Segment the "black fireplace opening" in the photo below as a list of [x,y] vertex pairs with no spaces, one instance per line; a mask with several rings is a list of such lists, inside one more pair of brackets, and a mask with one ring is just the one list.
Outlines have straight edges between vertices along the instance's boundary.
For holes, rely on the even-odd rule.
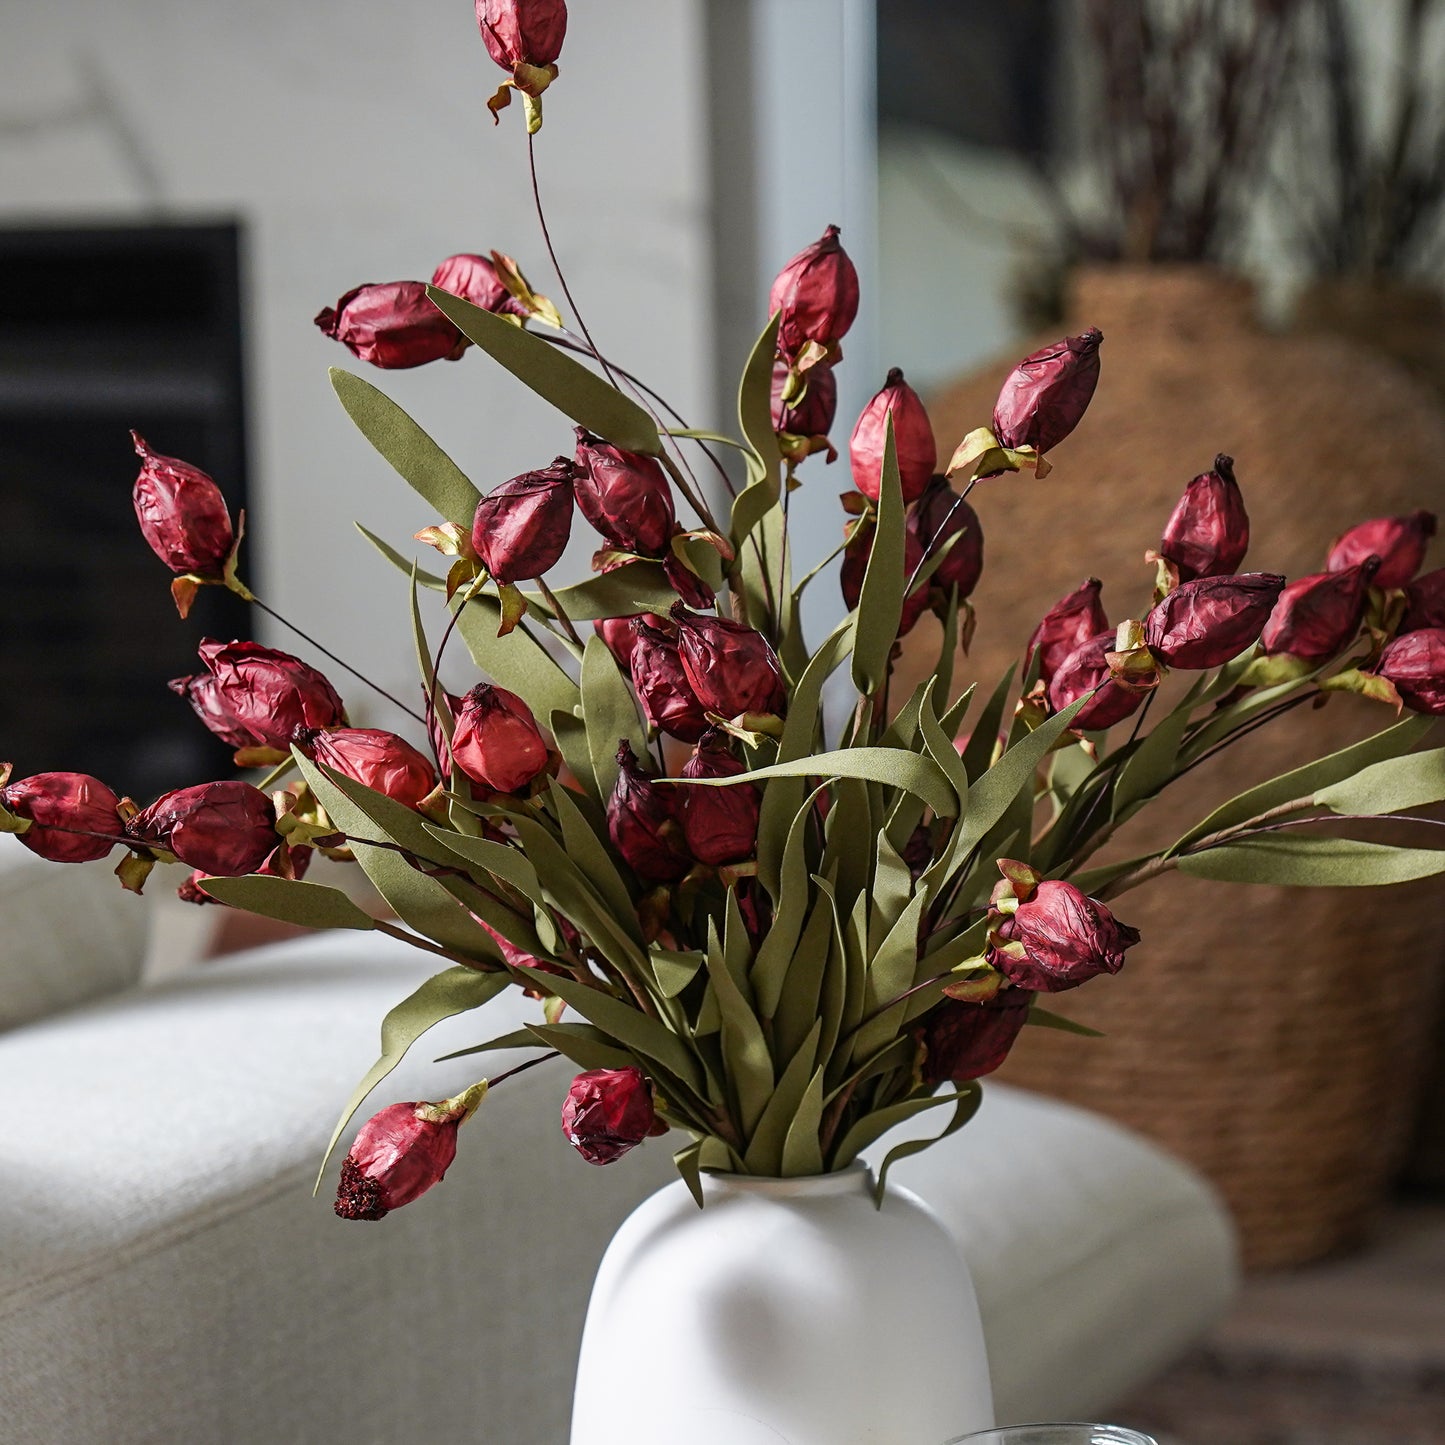
[[[229,750],[208,733],[166,682],[197,670],[196,645],[205,637],[249,637],[248,607],[219,587],[204,588],[185,622],[178,617],[169,592],[170,575],[139,534],[130,497],[139,464],[128,434],[134,427],[157,452],[186,459],[214,476],[235,514],[246,506],[246,461],[242,353],[241,232],[235,223],[131,226],[34,226],[0,230],[0,501],[5,542],[0,569],[0,759],[14,763],[16,777],[51,770],[88,771],[143,804],[167,789],[230,775]],[[254,575],[254,535],[243,545],[243,560]]]

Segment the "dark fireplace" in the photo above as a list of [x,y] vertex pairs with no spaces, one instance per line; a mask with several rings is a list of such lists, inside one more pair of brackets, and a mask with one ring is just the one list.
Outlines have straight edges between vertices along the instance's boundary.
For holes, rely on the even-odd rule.
[[0,490],[5,542],[0,572],[0,758],[13,762],[18,776],[59,768],[89,772],[143,803],[164,789],[229,775],[228,753],[165,686],[169,678],[196,670],[195,646],[203,636],[248,637],[248,608],[220,588],[204,588],[186,622],[177,617],[169,592],[170,575],[138,533],[129,495],[139,465],[128,435],[133,426],[157,452],[185,458],[215,476],[234,512],[246,504],[238,227],[231,225],[163,225],[136,227],[35,227],[0,231]]

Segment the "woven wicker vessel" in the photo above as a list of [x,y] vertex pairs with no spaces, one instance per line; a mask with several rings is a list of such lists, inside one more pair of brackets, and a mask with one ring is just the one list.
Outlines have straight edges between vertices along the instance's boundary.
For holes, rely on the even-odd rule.
[[[1058,1007],[1108,1034],[1098,1041],[1029,1029],[999,1077],[1103,1111],[1153,1138],[1213,1179],[1238,1219],[1248,1265],[1257,1268],[1304,1262],[1357,1242],[1397,1167],[1413,1117],[1445,948],[1445,895],[1436,879],[1395,889],[1326,891],[1227,887],[1173,875],[1130,894],[1116,906],[1145,936],[1121,976],[1057,998]],[[1429,391],[1389,361],[1330,336],[1272,336],[1255,326],[1249,287],[1200,268],[1090,270],[1078,276],[1070,331],[1091,323],[1104,329],[1103,380],[1083,427],[1052,455],[1058,471],[1042,485],[1027,476],[988,483],[977,493],[988,562],[976,599],[980,622],[967,676],[990,686],[1043,610],[1096,567],[1112,621],[1147,609],[1153,572],[1141,562],[1186,482],[1221,450],[1233,454],[1253,523],[1249,567],[1298,574],[1319,570],[1330,539],[1359,518],[1418,506],[1445,507],[1445,415]],[[1360,700],[1339,698],[1315,713],[1295,713],[1192,774],[1121,833],[1117,845],[1131,854],[1163,843],[1241,788],[1374,730],[1384,719]],[[944,457],[967,429],[987,420],[1006,359],[929,402]],[[933,637],[909,650],[925,657]]]

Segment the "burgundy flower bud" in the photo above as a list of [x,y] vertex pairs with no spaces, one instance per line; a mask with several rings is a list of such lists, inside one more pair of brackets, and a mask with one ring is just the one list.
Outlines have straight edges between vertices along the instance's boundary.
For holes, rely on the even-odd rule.
[[1279,574],[1250,573],[1230,576],[1200,578],[1182,584],[1152,608],[1144,622],[1144,641],[1152,653],[1167,666],[1192,670],[1204,670],[1224,664],[1257,641],[1287,581]]
[[[680,789],[683,826],[689,849],[698,861],[717,867],[751,858],[756,849],[761,800],[761,790],[752,783],[722,787],[695,787]],[[734,777],[747,771],[747,765],[733,754],[726,732],[711,728],[702,738],[680,772],[685,779]]]
[[839,227],[831,224],[820,239],[793,257],[774,279],[769,298],[769,314],[781,313],[778,348],[789,361],[796,361],[809,343],[829,353],[845,335],[855,320],[859,304],[859,285],[856,271],[839,241]]
[[143,536],[156,555],[176,574],[192,573],[209,578],[220,578],[236,541],[227,506],[218,486],[207,473],[181,460],[153,452],[138,432],[131,430],[131,438],[142,465],[133,488],[133,505]]
[[[631,660],[636,641],[636,634],[632,624],[644,614],[635,614],[631,616],[597,619],[593,623],[594,631],[602,640],[624,673],[630,672]],[[653,618],[654,622],[661,620]]]
[[513,297],[499,276],[496,265],[489,257],[468,253],[461,253],[446,258],[435,269],[431,282],[434,287],[460,297],[480,308],[494,314],[525,317],[529,314],[526,307]]
[[541,68],[556,63],[565,37],[568,16],[565,0],[476,0],[475,10],[484,43],[493,60],[505,70],[512,71],[518,64]]
[[1261,636],[1261,643],[1267,655],[1287,654],[1309,662],[1323,662],[1342,652],[1357,635],[1367,605],[1369,584],[1380,563],[1374,556],[1346,570],[1309,575],[1289,583],[1280,595]]
[[1249,541],[1249,521],[1233,469],[1233,458],[1219,453],[1211,471],[1195,477],[1186,488],[1167,523],[1159,549],[1160,555],[1175,565],[1181,581],[1236,573],[1245,556]]
[[566,1137],[588,1163],[602,1166],[616,1161],[648,1137],[666,1131],[655,1111],[651,1084],[638,1067],[586,1071],[574,1078],[562,1109],[562,1128]]
[[988,1075],[1001,1067],[1026,1021],[1033,994],[1023,989],[1005,989],[988,1002],[976,1003],[947,999],[929,1011],[914,1034],[925,1050],[922,1066],[922,1081],[931,1087],[948,1081],[961,1083]]
[[622,741],[616,755],[620,771],[607,806],[608,835],[630,868],[646,882],[671,883],[683,877],[692,866],[677,819],[679,808],[674,785],[659,783],[642,769],[629,743]]
[[[854,528],[845,547],[840,574],[840,586],[845,604],[850,610],[858,608],[864,580],[874,544],[875,526],[871,521],[863,521]],[[919,584],[904,600],[897,636],[902,637],[911,630],[928,607],[929,584]],[[922,543],[911,529],[905,532],[903,567],[906,581],[923,563],[925,554]]]
[[1376,518],[1361,523],[1347,530],[1331,545],[1326,565],[1328,571],[1339,571],[1357,565],[1373,554],[1380,559],[1380,567],[1374,579],[1374,586],[1387,590],[1405,587],[1421,567],[1430,539],[1436,534],[1437,520],[1434,513],[1421,509],[1407,515]]
[[124,831],[145,845],[164,849],[183,862],[212,876],[234,877],[255,872],[278,845],[273,806],[264,793],[239,779],[203,784],[167,793],[129,820]]
[[528,705],[518,696],[498,686],[484,683],[470,689],[455,712],[455,725],[451,745],[454,767],[476,782],[497,793],[514,793],[527,786],[546,770],[552,760],[549,748]]
[[931,479],[907,518],[908,533],[918,542],[925,557],[931,557],[955,536],[959,537],[930,580],[930,587],[946,596],[956,587],[960,600],[969,597],[981,578],[984,556],[984,540],[978,516],[969,503],[953,491],[945,476],[937,475]]
[[430,760],[396,734],[380,729],[319,729],[299,728],[293,738],[300,751],[309,759],[411,808],[418,808],[438,785],[437,773]]
[[[17,780],[0,789],[0,802],[14,815],[31,821],[32,826],[18,837],[22,844],[41,857],[55,862],[74,863],[98,860],[110,853],[123,829],[117,811],[120,800],[104,783],[90,775],[67,772],[47,772]],[[104,834],[105,838],[79,836],[83,833]]]
[[696,742],[710,728],[706,712],[694,693],[680,658],[678,643],[674,637],[639,618],[632,622],[633,644],[629,665],[633,686],[649,723],[660,731],[686,742]]
[[438,360],[458,360],[469,343],[463,334],[427,297],[424,284],[415,280],[359,286],[343,295],[334,308],[325,308],[315,317],[315,324],[328,336],[343,343],[358,358],[383,369],[405,369]]
[[714,605],[716,594],[711,586],[682,562],[676,555],[671,553],[661,562],[668,581],[683,603],[695,610],[703,610]]
[[788,360],[780,355],[774,367],[772,382],[772,422],[775,431],[801,437],[826,437],[835,421],[837,404],[837,381],[831,366],[822,362],[809,369],[802,378],[804,389],[802,395],[790,403],[784,403],[783,396],[792,374]]
[[261,747],[287,752],[296,727],[327,728],[346,726],[345,705],[323,674],[290,654],[247,641],[220,642],[205,638],[197,651],[208,672],[172,680],[169,689],[186,699],[206,727],[234,748]]
[[473,520],[472,545],[492,577],[501,585],[540,577],[558,562],[569,540],[573,509],[575,468],[569,458],[557,457],[549,467],[521,475],[497,486],[478,503]]
[[1077,588],[1054,604],[1045,615],[1029,640],[1025,663],[1026,668],[1032,663],[1035,653],[1039,653],[1040,663],[1039,675],[1047,686],[1063,663],[1078,648],[1108,631],[1109,623],[1100,599],[1102,584],[1098,578],[1088,578]]
[[1404,704],[1415,711],[1435,716],[1445,715],[1445,626],[1414,631],[1397,638],[1383,650],[1375,670],[1392,683]]
[[678,629],[678,645],[683,667],[696,698],[707,711],[729,718],[745,713],[783,713],[786,697],[780,663],[769,641],[758,631],[728,619],[690,611],[676,603],[670,613]]
[[577,505],[591,525],[615,547],[625,552],[659,558],[668,552],[677,523],[669,480],[657,459],[625,451],[578,427],[574,485]]
[[1048,685],[1048,698],[1051,706],[1057,713],[1095,689],[1100,689],[1075,716],[1072,727],[1078,731],[1105,730],[1131,715],[1144,700],[1145,691],[1127,686],[1116,679],[1111,672],[1106,656],[1116,648],[1116,634],[1112,630],[1097,635],[1079,646],[1060,663]]
[[1096,388],[1100,367],[1099,348],[1104,336],[1095,327],[1042,348],[1022,360],[1006,380],[1000,392],[993,415],[992,430],[1001,445],[1008,448],[1032,447],[1041,455],[1059,444],[1074,430],[1086,410]]
[[938,457],[932,427],[920,397],[905,381],[902,370],[894,367],[888,374],[884,387],[869,401],[857,421],[850,442],[850,463],[855,485],[864,496],[876,503],[879,498],[888,419],[892,418],[897,462],[904,503],[909,505],[923,493],[933,475]]
[[1406,588],[1406,608],[1399,626],[1399,632],[1404,633],[1426,628],[1445,627],[1445,567],[1419,577]]
[[1000,920],[994,937],[1012,947],[995,945],[989,953],[989,962],[1020,988],[1043,992],[1056,992],[1073,988],[1102,972],[1117,973],[1122,965],[1124,952],[1140,940],[1138,931],[1118,921],[1105,905],[1084,895],[1074,884],[1061,880],[1041,881],[1029,898]]

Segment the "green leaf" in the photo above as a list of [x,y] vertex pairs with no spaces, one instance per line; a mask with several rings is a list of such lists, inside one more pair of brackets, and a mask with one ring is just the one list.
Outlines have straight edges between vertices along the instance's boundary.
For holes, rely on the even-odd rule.
[[1445,801],[1445,748],[1383,760],[1366,767],[1357,773],[1318,791],[1314,797],[1314,802],[1337,813],[1382,814],[1397,812]]
[[627,1068],[637,1063],[632,1053],[609,1042],[603,1032],[589,1024],[563,1023],[553,1025],[533,1023],[525,1026],[525,1030],[538,1042],[561,1053],[582,1070]]
[[606,799],[600,791],[594,774],[585,721],[570,711],[554,710],[546,719],[563,760],[591,800],[599,806],[605,806]]
[[[919,926],[927,899],[921,892],[915,896],[899,918],[868,965],[865,998],[867,1011],[873,1011],[899,998],[912,986],[917,969]],[[884,1045],[897,1033],[902,1021],[904,1002],[900,1000],[860,1027],[854,1037],[849,1056],[854,1061],[866,1057]]]
[[1113,820],[1120,821],[1132,815],[1140,804],[1156,794],[1174,775],[1184,735],[1204,688],[1208,674],[1202,674],[1179,705],[1149,731],[1123,765],[1111,800]]
[[704,1197],[701,1179],[701,1157],[704,1140],[697,1139],[673,1154],[674,1164],[699,1209],[704,1208]]
[[[736,1092],[741,1126],[746,1137],[755,1127],[775,1086],[773,1063],[759,1022],[720,950],[709,949],[706,956],[708,975],[714,989],[721,1019],[721,1039],[726,1079]],[[735,896],[730,893],[730,906],[736,909]]]
[[488,1052],[504,1051],[522,1048],[536,1048],[540,1045],[527,1026],[518,1029],[483,1043],[440,1056],[433,1062],[440,1063]]
[[[575,585],[555,590],[554,594],[563,611],[574,622],[616,617],[624,617],[646,612],[664,614],[677,599],[677,594],[659,565],[648,560],[627,563]],[[540,593],[524,592],[529,606],[546,616],[553,615],[552,609]]]
[[1272,885],[1330,887],[1383,885],[1413,880],[1445,872],[1445,851],[1396,847],[1346,838],[1292,834],[1279,834],[1238,840],[1179,858],[1179,869],[1188,874],[1218,881]]
[[944,1130],[932,1139],[917,1139],[904,1142],[889,1151],[878,1171],[875,1188],[875,1203],[881,1209],[885,1193],[887,1176],[893,1164],[899,1160],[920,1152],[945,1139],[954,1133],[972,1118],[982,1101],[982,1091],[978,1083],[971,1083],[955,1094],[938,1096],[930,1101],[934,1104],[943,1104],[956,1101],[954,1113]]
[[641,406],[615,389],[610,383],[538,335],[431,285],[426,290],[433,303],[473,342],[537,394],[589,431],[625,450],[651,456],[659,455],[663,449],[656,425]]
[[876,522],[872,546],[857,607],[857,638],[853,649],[852,678],[859,693],[870,696],[880,691],[888,675],[888,662],[897,639],[907,578],[905,563],[905,515],[891,414],[887,418]]
[[1026,1021],[1027,1024],[1055,1030],[1086,1038],[1101,1038],[1106,1036],[1100,1031],[1089,1027],[1066,1016],[1047,1011],[1035,1005],[1029,1005]]
[[969,778],[973,780],[981,777],[988,769],[1001,729],[1004,712],[1013,682],[1016,667],[1012,664],[1003,675],[974,724],[962,755]]
[[613,791],[619,772],[616,755],[621,740],[628,740],[638,758],[647,755],[647,740],[630,685],[623,677],[616,660],[600,636],[594,634],[587,639],[583,658],[581,686],[589,751],[599,799],[605,803]]
[[682,952],[660,948],[654,944],[648,955],[658,990],[662,997],[672,999],[682,993],[697,975],[705,960],[700,952]]
[[783,1177],[807,1177],[823,1173],[824,1166],[821,1150],[820,1133],[824,1101],[824,1070],[820,1065],[810,1079],[786,1136],[783,1151],[781,1172]]
[[562,845],[568,857],[604,902],[619,929],[640,946],[642,937],[631,894],[625,881],[615,866],[610,841],[598,836],[581,811],[578,800],[555,779],[549,790],[549,798],[562,831]]
[[815,896],[813,906],[796,947],[786,961],[786,970],[773,1018],[773,1036],[778,1057],[790,1057],[800,1046],[815,1022],[820,1023],[820,996],[834,930],[833,908],[829,899],[820,894]]
[[353,526],[364,538],[405,576],[411,577],[414,571],[418,584],[430,590],[445,593],[446,583],[444,578],[416,568],[415,559],[405,556],[359,522],[353,522]]
[[497,600],[489,596],[478,596],[462,605],[457,627],[477,667],[504,688],[523,697],[536,715],[547,718],[554,711],[571,712],[581,704],[578,687],[561,665],[531,634],[523,623],[505,636],[497,636],[501,613]]
[[375,921],[340,890],[319,884],[268,876],[253,875],[233,878],[207,878],[203,890],[219,901],[255,914],[314,929],[342,929],[369,930],[375,928]]
[[727,435],[706,429],[664,428],[665,434],[670,437],[723,445],[744,452],[752,450],[747,444]]
[[797,1115],[817,1064],[817,1047],[821,1031],[821,1020],[815,1020],[809,1034],[793,1054],[761,1116],[745,1151],[745,1162],[752,1173],[774,1177],[781,1176],[784,1148],[788,1132]]
[[373,446],[441,518],[470,530],[481,494],[434,440],[392,400],[364,379],[338,368],[329,369],[332,386],[350,418]]
[[[738,406],[740,428],[752,451],[748,469],[755,480],[763,481],[769,502],[778,502],[781,486],[781,456],[772,424],[772,379],[781,313],[776,313],[770,319],[754,346],[745,365],[740,384]],[[741,532],[737,530],[737,511],[734,507],[734,541],[740,544],[750,527]]]

